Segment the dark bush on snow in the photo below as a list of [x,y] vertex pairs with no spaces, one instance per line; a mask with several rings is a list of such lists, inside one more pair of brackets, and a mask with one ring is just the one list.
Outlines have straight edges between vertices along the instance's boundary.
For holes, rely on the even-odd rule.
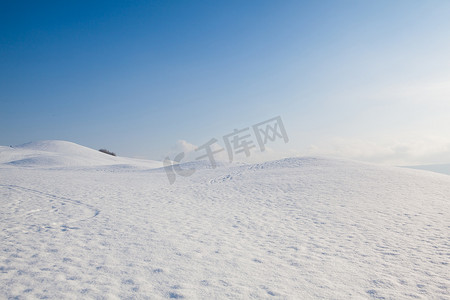
[[109,151],[106,149],[100,149],[99,151],[103,153],[108,154],[114,156],[115,156],[117,155],[113,152]]

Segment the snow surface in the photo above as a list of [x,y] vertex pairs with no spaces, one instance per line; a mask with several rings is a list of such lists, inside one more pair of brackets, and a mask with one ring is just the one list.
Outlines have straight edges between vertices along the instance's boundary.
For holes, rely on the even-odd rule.
[[0,298],[105,299],[153,299],[166,298],[209,299],[220,298],[345,299],[450,299],[450,176],[417,170],[379,166],[343,160],[316,158],[294,158],[253,165],[223,165],[215,169],[205,168],[202,162],[192,177],[177,177],[175,184],[169,185],[165,171],[155,162],[114,157],[71,143],[59,141],[45,141],[14,148],[0,147]]

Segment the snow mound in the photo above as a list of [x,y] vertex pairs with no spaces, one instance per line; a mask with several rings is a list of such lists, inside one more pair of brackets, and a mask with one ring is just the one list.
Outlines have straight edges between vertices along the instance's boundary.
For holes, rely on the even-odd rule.
[[154,161],[112,156],[87,147],[76,144],[71,142],[58,140],[46,140],[42,141],[32,142],[13,147],[0,147],[0,164],[12,166],[23,167],[57,168],[66,167],[85,167],[108,166],[121,166],[122,169],[125,165],[131,168],[157,168],[162,166],[161,162]]
[[42,140],[44,141],[39,141],[26,143],[22,145],[17,146],[14,148],[23,149],[35,150],[39,151],[52,152],[63,154],[67,154],[83,156],[98,156],[103,153],[98,153],[99,151],[71,142],[59,140]]

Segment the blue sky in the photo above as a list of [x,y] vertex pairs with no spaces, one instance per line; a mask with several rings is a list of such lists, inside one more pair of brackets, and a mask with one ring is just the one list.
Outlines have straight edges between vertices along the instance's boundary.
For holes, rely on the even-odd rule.
[[390,164],[450,163],[450,1],[442,1],[121,1],[2,1],[0,7],[0,145],[14,145],[36,140],[51,139],[69,140],[92,148],[107,148],[122,155],[160,159],[168,153],[184,150],[183,145],[202,145],[214,136],[218,139],[231,132],[280,115],[290,138],[289,143],[275,142],[266,159],[295,155],[329,155]]

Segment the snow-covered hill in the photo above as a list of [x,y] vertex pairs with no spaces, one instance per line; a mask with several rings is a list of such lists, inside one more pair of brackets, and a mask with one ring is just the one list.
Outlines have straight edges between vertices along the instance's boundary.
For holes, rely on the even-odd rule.
[[[278,298],[285,299],[450,299],[450,176],[409,169],[385,167],[342,160],[318,158],[293,158],[253,165],[224,165],[214,169],[199,166],[191,177],[178,177],[174,185],[169,185],[164,169],[114,167],[117,172],[109,172],[107,168],[85,168],[99,165],[98,160],[105,166],[124,165],[123,158],[106,157],[74,144],[47,142],[13,149],[1,148],[0,153],[0,298],[40,298],[159,299],[163,298],[220,299]],[[42,157],[62,159],[56,163],[45,161]],[[18,162],[33,157],[35,164]]]
[[153,161],[111,156],[93,149],[82,146],[71,142],[55,140],[47,140],[43,141],[33,142],[13,147],[0,146],[0,163],[24,167],[58,168],[67,167],[85,167],[108,166],[115,166],[119,165],[140,168],[158,168],[162,166],[162,162]]

